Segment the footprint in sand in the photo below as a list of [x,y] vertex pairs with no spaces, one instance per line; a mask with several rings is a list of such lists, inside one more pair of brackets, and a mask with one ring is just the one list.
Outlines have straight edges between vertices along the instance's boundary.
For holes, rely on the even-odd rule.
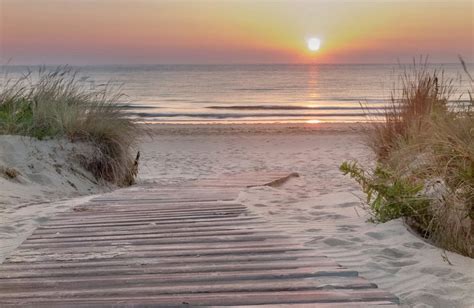
[[388,235],[381,232],[367,232],[364,234],[375,239],[380,240],[386,239],[388,236]]
[[404,261],[391,261],[387,262],[387,265],[394,267],[403,267],[418,264],[419,262],[420,261],[412,260],[408,260]]
[[415,254],[409,252],[394,248],[386,248],[381,251],[382,255],[379,256],[383,257],[396,259],[412,257]]
[[453,270],[448,268],[432,267],[425,267],[421,269],[421,273],[433,275],[437,277],[442,277],[447,276],[453,273]]
[[313,232],[317,232],[321,231],[321,229],[317,229],[314,228],[310,229],[305,230],[305,232],[312,233]]
[[340,225],[342,226],[337,226],[338,231],[345,232],[353,232],[354,230],[355,229],[351,226],[345,225]]
[[345,203],[337,204],[337,207],[342,208],[355,207],[359,205],[358,203],[352,202],[348,202],[350,203]]
[[315,244],[316,244],[322,240],[326,238],[323,236],[317,236],[313,238],[309,241],[304,244],[310,245]]
[[336,238],[328,238],[322,242],[330,246],[353,246],[355,243]]
[[409,248],[420,249],[426,246],[424,243],[420,242],[412,242],[408,243],[404,243],[403,246]]
[[296,216],[292,217],[292,218],[300,222],[305,222],[313,220],[316,220],[313,218],[314,219],[309,218],[306,216]]

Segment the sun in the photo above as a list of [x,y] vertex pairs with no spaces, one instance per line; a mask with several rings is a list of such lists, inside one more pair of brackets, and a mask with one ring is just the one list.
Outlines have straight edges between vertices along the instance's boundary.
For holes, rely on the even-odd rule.
[[319,50],[321,45],[321,41],[320,39],[316,37],[312,37],[307,40],[307,46],[310,51],[317,51]]

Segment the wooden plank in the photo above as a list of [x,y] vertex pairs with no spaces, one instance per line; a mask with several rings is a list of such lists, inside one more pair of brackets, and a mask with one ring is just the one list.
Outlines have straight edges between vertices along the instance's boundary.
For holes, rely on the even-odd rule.
[[139,233],[135,232],[123,234],[111,233],[107,235],[101,235],[96,233],[92,236],[84,236],[81,234],[74,236],[63,236],[60,234],[54,234],[50,237],[38,236],[29,238],[23,243],[27,244],[50,243],[92,242],[97,241],[109,241],[118,239],[122,240],[133,239],[153,239],[164,238],[168,239],[181,238],[210,237],[218,236],[241,235],[254,235],[258,234],[260,236],[275,236],[275,233],[270,231],[261,231],[257,233],[252,230],[245,230],[225,229],[222,231],[214,230],[211,231],[177,232],[170,235],[169,232],[158,232],[154,231],[146,233]]
[[170,285],[168,282],[160,281],[145,284],[139,281],[124,281],[120,284],[109,285],[105,288],[97,285],[84,284],[75,286],[65,285],[56,285],[55,287],[38,284],[34,291],[16,288],[9,288],[1,291],[4,295],[0,295],[0,299],[5,298],[22,298],[58,297],[57,290],[59,288],[60,296],[73,297],[80,297],[99,296],[103,294],[125,296],[128,294],[136,296],[179,294],[213,293],[236,292],[272,292],[296,290],[317,290],[338,289],[342,290],[349,289],[362,291],[369,289],[376,289],[375,285],[361,279],[348,279],[336,281],[329,281],[313,279],[304,280],[300,279],[296,279],[278,280],[274,279],[266,280],[250,280],[235,282],[229,281],[190,283],[183,283],[176,285]]
[[85,224],[89,225],[94,224],[98,224],[112,222],[121,222],[140,221],[154,219],[152,220],[159,221],[177,219],[213,218],[217,218],[248,217],[258,217],[239,210],[240,211],[211,211],[205,212],[177,213],[159,215],[158,213],[150,214],[139,214],[124,216],[125,215],[117,216],[108,216],[91,218],[78,215],[68,218],[62,218],[51,220],[49,220],[51,226],[70,224]]
[[[113,206],[108,205],[106,206],[94,205],[93,207],[89,206],[89,207],[82,206],[77,208],[78,209],[74,216],[90,217],[111,217],[132,215],[139,214],[137,215],[148,214],[169,214],[192,213],[197,213],[209,211],[209,212],[216,211],[247,211],[247,208],[243,206],[221,205],[212,206],[208,205],[193,208],[188,206],[183,208],[169,208],[169,206],[164,208],[155,206],[146,207],[142,206],[136,208]],[[71,217],[71,213],[66,212],[57,215],[53,220],[57,220]]]
[[26,268],[22,271],[18,270],[3,270],[0,272],[2,276],[0,279],[11,278],[53,277],[76,276],[94,276],[98,275],[103,276],[111,275],[115,274],[119,271],[121,275],[161,274],[182,273],[188,273],[188,274],[205,272],[209,273],[235,271],[241,272],[259,270],[264,270],[293,269],[301,267],[312,268],[313,272],[323,273],[329,276],[342,274],[347,275],[350,271],[340,271],[341,268],[336,265],[333,261],[319,261],[307,260],[281,261],[277,260],[272,262],[268,261],[260,262],[256,261],[237,263],[216,263],[182,264],[176,265],[163,263],[153,264],[138,264],[134,266],[127,265],[125,266],[112,266],[105,268],[72,268],[50,269],[47,272],[42,269],[30,269]]
[[80,237],[93,239],[97,237],[110,236],[131,236],[150,235],[163,236],[178,237],[190,235],[196,235],[209,233],[222,234],[226,232],[230,234],[234,232],[238,233],[239,232],[245,233],[252,232],[256,232],[264,234],[267,233],[275,233],[267,229],[248,228],[244,226],[240,228],[221,226],[210,226],[208,227],[205,226],[201,227],[166,228],[145,228],[137,229],[137,228],[129,230],[93,232],[81,232],[82,230],[78,232],[59,232],[35,233],[28,238],[28,241],[46,239],[44,240],[59,238],[66,239],[82,238]]
[[122,226],[107,226],[107,228],[100,227],[74,228],[46,228],[42,226],[34,232],[34,235],[47,234],[92,234],[98,232],[111,232],[127,230],[169,230],[170,233],[179,230],[188,230],[191,228],[195,229],[202,228],[218,227],[237,228],[255,228],[256,226],[253,220],[239,220],[237,221],[233,221],[230,225],[228,221],[215,221],[193,222],[194,221],[178,223],[180,222],[165,222],[158,224],[154,223],[144,224],[129,225],[125,228]]
[[201,306],[217,305],[226,306],[238,304],[243,305],[271,304],[290,303],[331,303],[383,301],[394,304],[393,296],[389,293],[377,289],[363,290],[350,290],[338,289],[336,290],[306,290],[262,292],[236,292],[201,294],[155,295],[151,293],[145,296],[140,295],[128,294],[122,296],[120,292],[108,292],[104,289],[101,293],[94,296],[90,295],[85,298],[79,298],[72,293],[68,296],[53,291],[51,295],[56,295],[56,298],[40,297],[35,297],[20,299],[15,297],[16,303],[26,304],[31,302],[48,304],[61,303],[64,305],[73,304],[80,304],[99,305],[102,303],[114,303],[122,305],[142,304],[159,305],[180,305]]
[[33,263],[57,261],[58,262],[76,260],[99,260],[125,258],[143,258],[169,256],[179,257],[186,256],[197,256],[237,255],[260,254],[312,251],[311,250],[302,248],[298,245],[292,245],[288,247],[268,246],[257,245],[259,246],[243,247],[211,248],[175,249],[166,249],[143,251],[138,251],[132,250],[126,251],[119,249],[113,251],[99,252],[92,252],[88,251],[82,252],[75,252],[47,253],[49,254],[41,253],[37,254],[26,251],[20,248],[6,259],[9,262],[29,262]]
[[[89,240],[76,242],[59,241],[39,242],[27,241],[22,244],[22,247],[27,249],[36,248],[40,249],[45,248],[61,248],[73,248],[79,245],[86,247],[95,247],[100,246],[104,247],[126,245],[156,245],[158,249],[160,245],[175,244],[210,244],[215,243],[219,245],[226,243],[237,242],[241,243],[248,242],[267,242],[273,239],[284,239],[284,236],[272,234],[273,235],[266,235],[244,234],[242,235],[215,235],[187,237],[151,237],[145,238],[141,237],[135,238],[125,238],[119,237],[112,240],[108,239],[103,240],[99,239],[92,241]],[[287,242],[283,242],[285,245]]]
[[130,279],[126,280],[122,279],[106,281],[100,280],[78,281],[63,281],[59,282],[55,281],[23,281],[23,283],[2,283],[0,286],[0,292],[6,294],[6,297],[14,297],[13,293],[34,293],[29,291],[33,288],[35,297],[40,292],[46,292],[59,289],[67,291],[74,290],[78,291],[85,290],[92,290],[126,288],[135,293],[141,293],[144,291],[151,291],[155,294],[205,293],[254,291],[272,291],[294,289],[311,289],[315,290],[320,289],[375,289],[376,285],[358,277],[313,277],[310,279],[302,279],[302,277],[277,277],[269,278],[252,276],[257,278],[245,277],[248,279],[234,280],[210,280],[201,276],[199,280],[195,279],[188,280],[189,275],[180,280],[166,280],[158,275],[149,275],[150,279]]
[[272,279],[303,279],[307,278],[316,279],[353,279],[358,278],[357,272],[345,269],[334,269],[331,271],[314,271],[314,268],[299,267],[295,269],[255,270],[251,270],[243,272],[236,271],[218,272],[210,274],[207,272],[198,272],[191,275],[184,273],[151,274],[129,275],[123,275],[120,273],[112,274],[105,276],[72,276],[50,277],[9,278],[0,279],[0,287],[4,286],[7,287],[13,284],[20,286],[37,286],[41,284],[45,284],[64,285],[69,284],[73,285],[77,283],[101,285],[103,287],[119,281],[131,282],[130,281],[141,282],[154,281],[158,280],[162,281],[168,281],[171,283],[194,282],[205,282],[236,281],[249,280]]
[[330,260],[325,256],[318,256],[308,253],[296,251],[296,252],[261,254],[205,256],[200,255],[184,256],[177,258],[173,256],[152,256],[145,258],[124,258],[92,260],[85,261],[79,260],[75,260],[59,262],[49,262],[33,263],[27,262],[23,263],[19,262],[12,262],[1,265],[0,271],[5,270],[20,270],[24,268],[33,269],[52,269],[57,268],[82,267],[106,267],[118,265],[122,265],[127,266],[131,265],[155,263],[163,262],[176,264],[185,263],[189,264],[194,263],[207,263],[211,262],[216,263],[258,261],[266,261],[305,260],[314,260],[316,265],[318,260]]
[[104,223],[95,223],[87,224],[89,223],[75,224],[58,224],[46,225],[42,226],[42,229],[65,229],[95,227],[103,228],[107,227],[126,226],[132,226],[152,223],[169,224],[185,223],[194,224],[201,222],[226,222],[231,225],[233,222],[248,221],[253,220],[262,221],[259,217],[255,216],[250,216],[234,217],[228,218],[224,217],[208,216],[209,217],[189,218],[162,218],[164,219],[156,218],[143,219],[131,220],[120,220],[112,222]]
[[66,249],[48,248],[49,249],[25,248],[21,247],[12,256],[33,257],[37,257],[50,255],[59,258],[62,254],[71,257],[76,255],[81,256],[98,256],[110,253],[114,255],[123,254],[155,252],[162,252],[169,251],[177,253],[181,251],[192,251],[196,254],[199,254],[201,250],[205,251],[209,251],[213,250],[217,252],[221,251],[224,253],[241,249],[248,251],[271,248],[285,247],[279,249],[286,251],[297,249],[301,249],[301,246],[297,244],[290,244],[286,241],[270,240],[264,242],[252,241],[248,242],[238,241],[234,241],[223,243],[200,243],[196,244],[192,243],[170,244],[135,245],[120,245],[103,247],[97,246],[83,247],[85,246],[70,247]]

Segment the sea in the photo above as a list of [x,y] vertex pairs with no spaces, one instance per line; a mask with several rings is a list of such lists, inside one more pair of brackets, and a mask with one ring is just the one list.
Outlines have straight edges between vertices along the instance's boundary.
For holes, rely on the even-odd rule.
[[[411,65],[391,64],[340,64],[336,65],[324,64],[306,64],[295,65],[275,64],[273,65],[135,65],[79,66],[70,68],[77,71],[78,82],[91,89],[107,85],[125,94],[121,102],[125,107],[129,116],[138,121],[150,123],[285,123],[300,122],[309,123],[332,122],[356,122],[373,120],[388,103],[392,93],[400,90],[400,76]],[[428,68],[442,70],[445,78],[451,78],[456,92],[451,96],[455,100],[468,100],[467,92],[473,87],[459,62],[454,64],[437,64]],[[2,66],[1,70],[0,87],[8,79],[14,79],[29,71],[35,71],[38,67],[30,66]],[[469,70],[474,73],[474,66],[470,63]]]

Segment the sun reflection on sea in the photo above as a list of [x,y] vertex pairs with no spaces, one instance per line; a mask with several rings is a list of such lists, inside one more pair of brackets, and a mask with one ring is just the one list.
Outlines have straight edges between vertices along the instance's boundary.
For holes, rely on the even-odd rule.
[[318,68],[316,65],[311,65],[309,66],[308,67],[308,82],[307,80],[308,86],[307,85],[308,93],[308,97],[312,99],[318,99],[320,98],[320,94],[317,90],[318,80],[319,75]]

